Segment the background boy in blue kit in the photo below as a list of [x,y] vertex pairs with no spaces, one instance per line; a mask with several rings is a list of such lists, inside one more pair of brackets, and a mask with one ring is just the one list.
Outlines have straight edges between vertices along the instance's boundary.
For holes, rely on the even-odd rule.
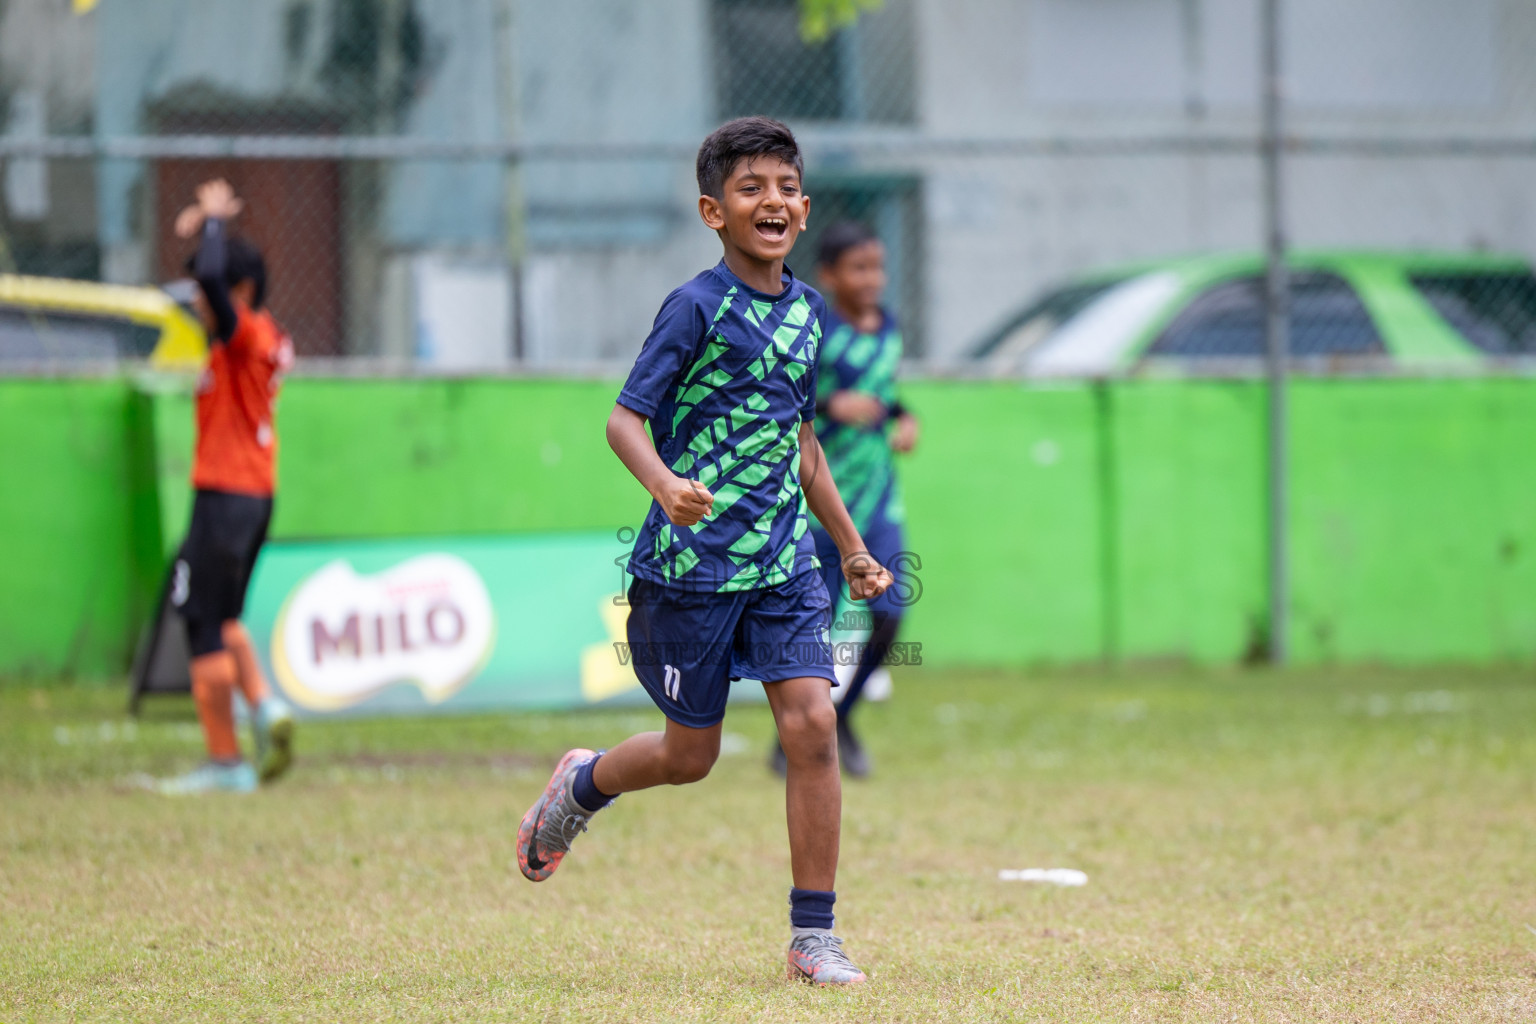
[[548,878],[595,813],[621,793],[702,779],[716,761],[731,678],[762,680],[787,759],[786,805],[793,872],[788,973],[820,985],[864,982],[832,933],[841,810],[829,627],[832,609],[809,531],[807,505],[828,530],[853,600],[876,598],[891,584],[890,574],[869,556],[827,470],[815,433],[816,359],[827,311],[819,295],[788,272],[783,263],[810,214],[799,149],[787,126],[756,116],[731,121],[705,139],[697,159],[700,216],[723,242],[723,260],[668,295],[607,423],[609,445],[654,498],[631,557],[629,640],[636,674],[667,718],[665,732],[639,733],[601,754],[581,748],[564,755],[544,792],[523,818],[517,841],[519,867],[534,882]]
[[[818,357],[816,433],[842,498],[873,559],[898,574],[903,567],[905,511],[892,453],[911,451],[917,442],[918,422],[897,397],[896,378],[904,347],[896,317],[881,303],[887,282],[884,246],[872,229],[855,221],[841,221],[824,230],[818,253],[818,276],[831,304]],[[867,640],[859,647],[857,663],[838,704],[838,751],[844,771],[861,778],[870,772],[870,759],[851,727],[851,716],[869,680],[896,641],[908,588],[894,587],[864,605],[870,622]],[[811,531],[824,568],[837,549],[830,534],[814,522]],[[835,572],[824,573],[835,610],[842,580]],[[783,749],[775,746],[769,766],[780,775],[786,769]]]

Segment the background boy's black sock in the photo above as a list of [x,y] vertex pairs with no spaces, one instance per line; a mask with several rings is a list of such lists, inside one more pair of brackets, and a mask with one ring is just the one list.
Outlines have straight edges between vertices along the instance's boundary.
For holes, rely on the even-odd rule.
[[849,715],[858,701],[869,678],[887,655],[897,635],[901,619],[899,615],[877,612],[870,637],[861,652],[860,660],[855,673],[848,685],[848,689],[837,708],[838,722],[846,724]]

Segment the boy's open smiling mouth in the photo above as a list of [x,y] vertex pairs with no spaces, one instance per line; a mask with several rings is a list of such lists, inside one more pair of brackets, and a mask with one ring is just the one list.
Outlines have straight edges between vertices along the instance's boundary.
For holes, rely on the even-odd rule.
[[769,240],[778,241],[783,240],[788,228],[788,222],[786,218],[769,216],[757,220],[754,225],[758,233]]

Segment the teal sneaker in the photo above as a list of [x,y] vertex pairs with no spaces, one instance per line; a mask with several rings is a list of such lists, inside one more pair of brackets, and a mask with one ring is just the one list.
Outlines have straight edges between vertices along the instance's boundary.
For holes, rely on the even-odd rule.
[[169,796],[184,796],[215,792],[249,793],[255,791],[258,785],[256,773],[250,764],[243,761],[233,764],[208,762],[188,773],[172,778],[159,780],[155,787],[159,793]]
[[292,710],[286,702],[276,697],[269,697],[257,707],[252,723],[255,742],[257,772],[261,783],[270,783],[289,770],[293,760],[293,739],[295,724]]

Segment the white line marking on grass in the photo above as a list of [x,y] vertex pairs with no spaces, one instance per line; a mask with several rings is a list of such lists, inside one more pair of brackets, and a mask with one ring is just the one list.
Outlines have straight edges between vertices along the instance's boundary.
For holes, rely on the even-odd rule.
[[1089,877],[1080,870],[1065,868],[1029,868],[1027,869],[1001,869],[998,874],[999,880],[1008,881],[1042,882],[1062,886],[1086,886]]

